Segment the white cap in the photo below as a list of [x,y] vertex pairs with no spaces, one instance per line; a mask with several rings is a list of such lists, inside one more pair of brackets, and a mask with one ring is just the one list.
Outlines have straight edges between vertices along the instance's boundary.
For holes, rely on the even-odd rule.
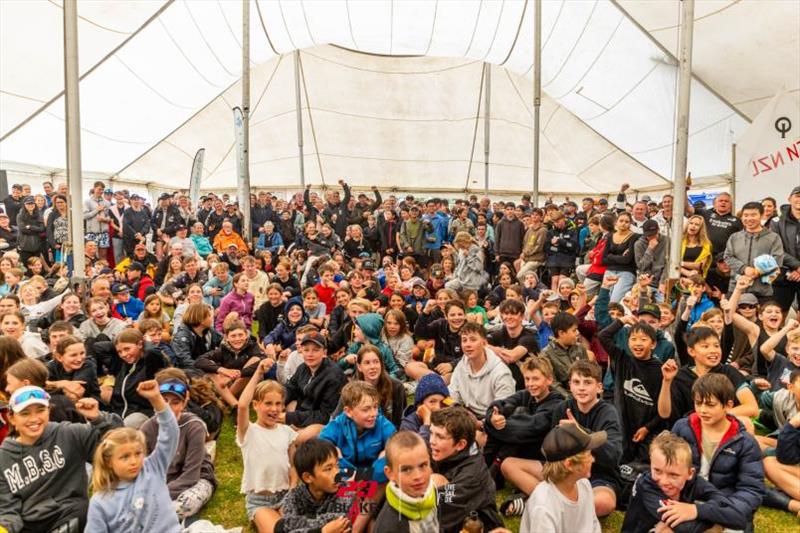
[[14,413],[19,413],[30,405],[37,404],[47,407],[49,405],[50,395],[43,389],[36,386],[23,386],[16,390],[11,396],[9,401],[9,405]]

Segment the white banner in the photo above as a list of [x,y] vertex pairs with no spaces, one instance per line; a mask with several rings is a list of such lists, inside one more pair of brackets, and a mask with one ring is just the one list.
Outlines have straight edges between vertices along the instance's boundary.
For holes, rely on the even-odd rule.
[[737,142],[736,146],[735,193],[735,202],[737,210],[747,201],[759,201],[766,197],[771,196],[777,200],[778,205],[785,204],[792,188],[800,185],[800,106],[796,97],[784,91],[776,95],[764,108]]
[[194,158],[190,178],[190,200],[192,208],[196,209],[199,203],[200,193],[200,187],[201,183],[205,149],[201,148],[197,152]]
[[236,154],[237,182],[237,199],[241,210],[243,200],[245,195],[244,186],[245,175],[244,150],[244,124],[242,110],[238,107],[233,108],[235,132]]

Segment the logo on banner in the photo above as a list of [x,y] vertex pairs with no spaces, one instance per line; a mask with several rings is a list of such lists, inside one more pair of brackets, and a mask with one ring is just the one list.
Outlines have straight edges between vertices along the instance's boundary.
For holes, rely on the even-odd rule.
[[777,119],[775,123],[775,129],[781,134],[781,138],[784,139],[786,138],[786,133],[790,131],[792,126],[791,122],[789,118],[784,116]]

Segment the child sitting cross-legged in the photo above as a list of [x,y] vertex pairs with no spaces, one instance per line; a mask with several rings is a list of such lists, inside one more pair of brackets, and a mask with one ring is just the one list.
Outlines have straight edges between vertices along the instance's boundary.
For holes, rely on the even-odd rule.
[[442,377],[434,372],[423,376],[419,381],[415,390],[414,403],[406,408],[403,419],[400,425],[400,430],[408,430],[419,434],[428,445],[430,440],[430,426],[432,414],[452,404],[452,400],[449,396],[449,390]]
[[100,390],[98,382],[96,366],[93,360],[86,357],[86,350],[83,342],[76,337],[69,335],[59,341],[53,354],[53,359],[47,364],[48,372],[48,389],[58,389],[73,402],[84,397],[91,397],[100,400]]
[[575,423],[567,423],[554,427],[544,438],[542,449],[546,462],[542,472],[543,482],[537,485],[526,504],[519,531],[550,533],[565,532],[600,533],[601,528],[595,512],[593,490],[589,479],[595,459],[590,452],[605,444],[607,436],[604,430],[588,434]]
[[754,514],[760,505],[764,494],[764,473],[759,446],[754,437],[747,432],[743,423],[729,412],[733,405],[734,386],[724,374],[708,373],[697,379],[691,389],[695,412],[675,423],[672,432],[686,440],[691,445],[693,466],[698,469],[699,475],[710,482],[730,499],[732,504],[742,513],[749,529]]
[[166,480],[168,468],[178,447],[179,429],[175,416],[166,403],[155,380],[141,381],[137,387],[137,393],[149,402],[158,422],[158,436],[154,451],[146,457],[146,442],[143,432],[129,427],[110,431],[97,447],[94,456],[92,479],[93,496],[90,501],[85,532],[89,533],[113,531],[177,533],[182,530],[173,506]]
[[550,325],[552,332],[552,337],[546,347],[542,350],[541,355],[547,357],[551,362],[554,372],[555,386],[563,392],[569,388],[569,368],[576,360],[594,360],[594,356],[589,353],[580,341],[580,335],[578,329],[578,321],[575,316],[564,312],[559,312],[552,317]]
[[637,478],[622,528],[623,533],[635,533],[662,529],[666,531],[665,526],[678,531],[707,531],[717,524],[734,529],[744,529],[745,517],[730,501],[726,496],[709,482],[698,476],[692,462],[692,452],[688,442],[664,430],[650,443],[650,470]]
[[[764,467],[767,478],[775,484],[777,488],[768,488],[764,500],[764,505],[796,513],[800,518],[800,413],[795,412],[785,423],[778,434],[776,452],[774,457],[769,456],[764,458]],[[794,370],[791,375],[790,387],[796,402],[800,406],[800,370]]]
[[430,455],[426,443],[419,435],[409,431],[400,431],[392,436],[387,443],[385,473],[389,481],[386,487],[386,500],[377,517],[374,527],[375,531],[392,531],[398,533],[425,532],[435,532],[439,530],[436,488],[432,481],[432,472]]
[[[258,365],[251,379],[240,396],[237,411],[237,444],[241,448],[244,466],[240,490],[246,495],[246,507],[248,516],[259,532],[271,531],[281,516],[279,510],[288,491],[297,484],[297,476],[291,465],[298,434],[290,427],[280,422],[280,416],[284,411],[285,392],[283,386],[273,380],[261,381],[271,368],[273,359],[264,359]],[[250,422],[250,409],[251,403],[256,413],[256,423]]]
[[435,474],[433,478],[440,494],[439,529],[442,533],[459,533],[462,525],[471,512],[475,512],[487,531],[503,526],[503,522],[497,510],[495,500],[495,486],[481,454],[472,454],[472,446],[475,440],[475,425],[473,416],[464,407],[454,406],[434,412],[431,416],[431,428],[430,444]]
[[[386,443],[396,429],[379,409],[381,398],[376,387],[365,381],[353,381],[344,386],[341,393],[343,412],[334,418],[324,427],[319,435],[319,439],[331,441],[339,450],[341,455],[340,465],[348,478],[355,474],[355,480],[373,480],[381,484],[387,481],[384,473],[385,459],[383,453]],[[362,531],[369,519],[368,515],[362,514],[353,522],[354,529]]]
[[353,497],[348,495],[339,496],[340,486],[337,480],[339,470],[336,446],[328,441],[320,439],[313,439],[302,443],[298,446],[293,459],[294,468],[301,483],[289,491],[284,500],[282,511],[283,516],[275,523],[274,533],[286,533],[300,531],[323,531],[327,533],[345,533],[350,531],[351,523],[347,515],[353,503]]
[[[181,369],[167,368],[155,374],[159,389],[167,405],[173,413],[179,425],[178,445],[177,450],[166,472],[167,487],[180,520],[195,515],[210,500],[217,485],[213,463],[205,447],[206,438],[208,433],[206,425],[199,417],[187,409],[190,399],[191,388],[189,378]],[[158,416],[151,418],[140,427],[145,436],[148,454],[156,449],[159,432]]]

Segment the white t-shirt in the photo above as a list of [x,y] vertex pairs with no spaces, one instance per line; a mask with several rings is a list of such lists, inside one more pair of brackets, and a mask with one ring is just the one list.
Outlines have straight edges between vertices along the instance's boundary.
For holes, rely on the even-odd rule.
[[520,526],[520,531],[534,531],[538,533],[559,533],[563,532],[578,533],[601,533],[601,526],[595,514],[593,492],[589,479],[582,479],[577,482],[578,490],[578,501],[574,502],[570,500],[559,491],[552,483],[544,481],[539,484],[531,495],[526,503]]
[[237,445],[241,448],[243,459],[244,469],[242,477],[241,492],[245,494],[266,491],[273,493],[289,489],[289,475],[290,469],[288,448],[299,435],[290,426],[280,424],[271,429],[265,428],[251,421],[244,438],[244,442],[240,442],[237,435]]

